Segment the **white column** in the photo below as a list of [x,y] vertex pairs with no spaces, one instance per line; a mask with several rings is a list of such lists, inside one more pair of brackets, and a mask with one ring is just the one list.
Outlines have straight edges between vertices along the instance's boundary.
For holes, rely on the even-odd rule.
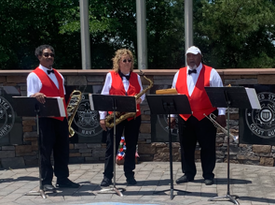
[[137,24],[137,48],[138,52],[137,56],[138,64],[138,69],[147,69],[147,40],[146,21],[146,4],[145,0],[136,0],[136,6]]
[[184,4],[185,11],[185,15],[184,13],[185,19],[185,51],[191,46],[193,45],[193,0],[185,0],[185,6]]
[[79,0],[80,6],[80,15],[81,33],[81,46],[82,64],[82,69],[91,69],[91,63],[90,46],[90,42],[89,23],[89,10],[88,12],[89,4],[89,0]]

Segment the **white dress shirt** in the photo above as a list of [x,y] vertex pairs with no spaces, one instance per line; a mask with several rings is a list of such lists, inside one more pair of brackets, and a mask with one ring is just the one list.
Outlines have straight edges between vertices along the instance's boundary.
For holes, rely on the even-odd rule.
[[[105,81],[101,94],[103,95],[107,95],[111,94],[109,92],[111,88],[112,83],[112,79],[110,71],[109,73],[107,73]],[[126,77],[123,76],[122,78],[122,82],[124,86],[125,91],[127,92],[129,87],[129,82],[126,78]],[[100,120],[105,119],[107,114],[107,112],[105,111],[99,111],[100,116]],[[141,89],[140,91],[140,93],[143,89],[140,77],[141,76],[137,75],[138,77],[138,81]],[[144,94],[140,97],[142,101],[141,102],[145,99],[145,94]],[[131,74],[129,73],[127,74],[125,75],[127,76]]]
[[[188,65],[186,71],[187,73],[187,83],[189,96],[191,96],[193,92],[199,76],[200,72],[202,68],[202,63],[200,63],[200,64],[197,68],[197,73],[192,73],[189,75],[188,76],[188,71],[190,68]],[[218,73],[213,67],[210,74],[210,87],[223,87],[223,84],[219,74]],[[172,88],[175,88],[178,77],[179,72],[178,70],[174,77],[172,85]],[[226,108],[218,108],[218,115],[225,115]]]
[[[34,94],[38,92],[40,92],[41,88],[42,88],[42,84],[39,77],[33,72],[32,72],[28,75],[27,80],[27,96],[29,97]],[[43,70],[49,77],[54,83],[59,90],[59,86],[58,81],[54,73],[52,73],[48,74],[47,72],[48,68],[45,67],[40,64],[39,67],[39,69]],[[64,79],[62,75],[60,74],[62,78],[63,83],[64,95],[66,94],[65,88],[64,85]]]

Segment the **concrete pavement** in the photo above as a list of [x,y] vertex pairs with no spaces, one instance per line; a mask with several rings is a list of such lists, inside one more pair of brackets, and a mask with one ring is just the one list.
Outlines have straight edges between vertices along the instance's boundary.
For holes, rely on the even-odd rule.
[[[39,186],[38,177],[38,167],[31,168],[0,170],[0,204],[11,205],[26,204],[30,205],[35,204],[79,205],[83,204],[90,205],[100,205],[149,204],[159,205],[170,204],[198,205],[209,204],[219,204],[223,205],[232,204],[226,196],[228,188],[227,181],[227,163],[217,163],[214,171],[215,175],[215,184],[210,186],[206,186],[203,181],[200,163],[196,164],[198,169],[195,181],[178,185],[174,182],[173,200],[170,199],[170,169],[169,162],[143,162],[136,165],[136,173],[135,177],[138,182],[135,186],[127,186],[122,166],[117,166],[116,179],[116,187],[127,189],[123,192],[123,197],[118,196],[114,191],[102,193],[97,192],[102,189],[99,185],[102,179],[104,163],[80,164],[73,164],[69,165],[70,173],[70,179],[83,185],[77,189],[59,189],[55,194],[48,194],[45,200],[40,195],[34,196],[27,196],[24,194],[33,191],[37,191]],[[275,204],[275,168],[251,165],[235,164],[230,163],[230,179],[229,190],[230,196],[237,195],[240,197],[236,200],[243,205],[268,205]],[[174,180],[181,176],[181,166],[179,162],[173,162],[173,176]],[[208,201],[217,196],[222,197],[223,200],[215,201]],[[55,184],[56,177],[52,183]]]

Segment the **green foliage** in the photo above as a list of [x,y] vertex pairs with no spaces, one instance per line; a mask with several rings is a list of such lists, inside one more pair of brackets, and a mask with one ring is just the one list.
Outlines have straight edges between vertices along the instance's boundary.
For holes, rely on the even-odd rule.
[[274,19],[275,5],[271,1],[265,0],[222,0],[208,1],[204,0],[200,2],[200,7],[196,14],[195,29],[199,35],[197,37],[199,43],[203,44],[203,47],[206,52],[204,58],[206,62],[213,66],[222,68],[255,67],[275,67],[274,28]]
[[[194,44],[202,49],[205,63],[216,68],[236,68],[275,67],[275,27],[274,22],[275,0],[193,0],[194,10]],[[42,44],[50,44],[56,49],[55,68],[76,68],[81,69],[80,9],[78,0],[57,0],[53,1],[45,0],[1,0],[0,15],[0,69],[32,69],[38,65],[38,61],[34,55],[35,48]],[[120,48],[130,48],[137,58],[136,0],[89,0],[89,25],[91,49],[91,58],[92,68],[111,68],[112,64],[111,60],[116,50]],[[185,65],[184,54],[185,50],[184,27],[184,0],[146,0],[148,63],[148,68],[178,68]]]
[[184,0],[172,1],[165,0],[167,1],[147,1],[147,14],[148,22],[147,20],[148,40],[148,64],[149,68],[178,68],[184,66],[184,4]]
[[[0,36],[1,34],[0,45],[1,53],[5,56],[4,61],[1,57],[0,64],[0,69],[32,69],[38,65],[38,61],[34,55],[34,51],[36,47],[42,44],[50,44],[56,48],[56,53],[62,53],[62,55],[66,55],[66,50],[78,50],[78,47],[80,40],[78,36],[70,36],[66,34],[60,35],[58,30],[59,22],[62,18],[63,14],[63,9],[69,8],[73,5],[73,1],[54,0],[56,1],[40,0],[23,0],[19,1],[7,0],[2,0],[0,9],[1,27]],[[75,61],[71,61],[70,59],[63,60],[58,54],[55,61],[57,62],[63,66],[74,67]]]

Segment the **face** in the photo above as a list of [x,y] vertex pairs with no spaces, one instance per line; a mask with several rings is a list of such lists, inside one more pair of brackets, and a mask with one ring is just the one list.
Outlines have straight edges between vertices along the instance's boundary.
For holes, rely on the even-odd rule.
[[125,55],[123,55],[120,60],[119,63],[119,67],[120,71],[124,74],[128,74],[130,72],[132,64],[133,63],[131,57],[127,54]]
[[48,48],[47,48],[43,50],[42,56],[38,56],[38,58],[40,62],[41,65],[49,69],[51,69],[54,61],[54,53]]
[[201,55],[199,54],[196,55],[189,53],[187,55],[187,65],[192,69],[194,69],[198,67],[201,62]]

